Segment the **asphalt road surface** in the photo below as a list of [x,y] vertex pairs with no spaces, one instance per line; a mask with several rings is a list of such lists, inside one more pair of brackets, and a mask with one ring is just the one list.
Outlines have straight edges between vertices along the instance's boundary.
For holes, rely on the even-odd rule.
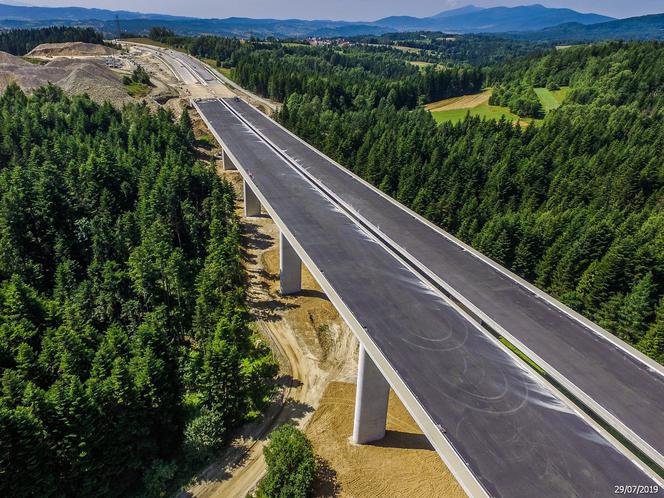
[[572,496],[601,497],[613,495],[615,486],[628,483],[646,485],[655,484],[641,468],[612,445],[581,416],[547,388],[538,378],[499,346],[495,340],[462,315],[362,229],[323,194],[308,182],[218,100],[198,102],[199,109],[257,187],[343,302],[362,325],[389,363],[488,493],[493,496],[516,497]]
[[664,440],[664,376],[637,359],[602,336],[477,257],[440,232],[416,218],[360,181],[243,101],[229,98],[228,103],[266,137],[344,201],[388,237],[536,354],[590,398],[603,407],[658,453],[657,461],[663,466]]

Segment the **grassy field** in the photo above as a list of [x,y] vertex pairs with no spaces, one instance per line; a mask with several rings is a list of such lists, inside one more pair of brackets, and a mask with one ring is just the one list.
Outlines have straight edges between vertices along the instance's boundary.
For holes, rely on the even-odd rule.
[[567,95],[569,88],[570,87],[562,87],[558,90],[552,91],[551,92],[557,100],[561,103],[564,101]]
[[403,52],[419,54],[422,50],[418,48],[403,46],[397,45],[393,45],[394,48]]
[[534,89],[546,113],[550,111],[559,108],[565,98],[568,88],[569,87],[564,87],[560,89],[551,91],[545,88],[536,88]]
[[433,65],[433,63],[422,61],[408,61],[409,64],[422,68],[425,68],[429,66]]
[[43,59],[36,58],[24,56],[21,56],[22,59],[35,65],[44,65],[48,63],[48,61]]
[[232,69],[233,68],[229,68],[222,67],[218,68],[218,71],[228,78],[232,80],[233,79],[231,75]]
[[215,60],[202,57],[199,57],[200,61],[201,60],[228,78],[231,79],[231,72],[232,68],[218,67]]
[[534,88],[535,92],[539,99],[545,112],[549,112],[550,111],[558,108],[561,104],[552,93],[551,91],[545,88]]
[[124,86],[130,96],[137,98],[141,98],[147,96],[151,90],[150,86],[139,83],[133,82],[130,84]]
[[508,120],[514,122],[520,121],[523,125],[528,123],[522,121],[519,117],[511,112],[508,107],[493,106],[488,104],[488,100],[472,108],[463,108],[443,110],[433,111],[431,113],[435,120],[439,123],[447,121],[454,123],[461,121],[469,114],[472,116],[478,116],[482,118],[498,120],[503,117]]
[[[497,120],[504,118],[511,122],[526,126],[533,122],[537,122],[541,120],[524,119],[513,113],[506,107],[490,105],[489,100],[492,91],[488,89],[483,92],[476,94],[452,98],[430,103],[426,107],[437,122],[449,122],[456,123],[465,119],[466,115],[476,116],[487,119]],[[566,96],[567,88],[565,87],[559,90],[551,91],[545,88],[536,88],[535,90],[546,112],[558,108]]]
[[428,104],[425,108],[430,111],[435,120],[439,123],[444,122],[449,122],[456,123],[465,119],[466,115],[476,116],[487,119],[497,120],[504,118],[514,123],[518,123],[524,126],[529,125],[532,120],[525,120],[511,112],[509,108],[505,107],[490,105],[489,101],[491,94],[491,89],[487,89],[481,93],[446,99]]

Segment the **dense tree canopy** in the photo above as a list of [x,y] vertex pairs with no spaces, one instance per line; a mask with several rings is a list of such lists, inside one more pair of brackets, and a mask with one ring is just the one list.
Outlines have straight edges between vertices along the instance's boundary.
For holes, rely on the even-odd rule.
[[287,424],[271,432],[269,442],[264,449],[264,455],[267,467],[267,471],[257,490],[256,498],[306,498],[309,494],[316,470],[316,462],[312,446],[304,433],[291,424]]
[[470,64],[476,66],[485,66],[502,62],[520,56],[543,50],[548,45],[487,34],[449,34],[441,32],[395,32],[378,35],[363,35],[350,38],[351,42],[385,45],[401,48],[405,47],[418,50],[412,57],[422,60],[433,62],[442,62],[446,64]]
[[153,40],[183,49],[195,56],[215,60],[220,65],[232,56],[234,52],[241,47],[240,39],[206,35],[194,37],[176,35],[173,31],[159,27],[153,27],[150,31],[149,37]]
[[69,98],[51,85],[27,97],[14,85],[0,98],[0,492],[4,496],[125,496],[139,491],[143,481],[147,494],[160,494],[173,474],[182,448],[191,459],[202,459],[224,444],[225,433],[258,407],[266,394],[264,380],[275,372],[269,353],[252,339],[243,302],[243,284],[232,186],[219,180],[209,166],[195,160],[191,123],[186,112],[177,123],[167,111],[150,112],[146,107],[134,105],[118,111],[109,104],[97,105],[86,97]]
[[281,102],[294,93],[319,96],[329,107],[339,110],[352,109],[359,99],[371,107],[377,106],[381,100],[386,99],[396,107],[414,108],[419,104],[445,98],[480,91],[485,77],[479,69],[468,67],[455,67],[442,71],[432,65],[423,71],[388,51],[368,51],[352,47],[342,51],[332,47],[297,47],[277,45],[273,47],[244,48],[233,55],[231,62],[234,67],[232,75],[241,84],[252,90]]
[[312,47],[308,45],[253,41],[241,43],[236,39],[211,36],[195,37],[178,36],[163,28],[152,28],[151,38],[186,50],[193,55],[217,61],[219,66],[232,67],[232,77],[246,88],[278,101],[283,101],[292,93],[317,95],[334,109],[343,110],[352,108],[358,99],[374,107],[385,97],[398,108],[405,107],[413,108],[426,102],[478,91],[483,87],[484,75],[480,69],[469,66],[455,66],[445,70],[432,66],[423,70],[407,62],[413,58],[406,53],[387,47],[350,46]]

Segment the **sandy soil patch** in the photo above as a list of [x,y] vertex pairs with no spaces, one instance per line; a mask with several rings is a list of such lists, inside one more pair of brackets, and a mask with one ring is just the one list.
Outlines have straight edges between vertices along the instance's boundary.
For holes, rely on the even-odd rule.
[[476,107],[484,103],[489,101],[491,94],[491,90],[486,90],[486,91],[476,94],[446,99],[428,104],[425,108],[430,111],[439,111],[463,109],[468,109]]
[[382,497],[432,497],[459,498],[467,496],[393,392],[390,395],[386,438],[376,443],[367,445],[354,445],[349,442],[353,427],[355,384],[332,382],[326,389],[319,406],[306,430],[316,453],[322,460],[323,468],[327,470],[316,482],[315,496],[332,496],[365,498]]
[[19,66],[31,66],[31,63],[21,58],[5,52],[0,52],[0,64],[11,64]]
[[38,45],[26,56],[38,58],[46,58],[68,56],[98,56],[113,55],[119,52],[112,48],[103,45],[79,42],[67,42],[65,43],[49,43]]

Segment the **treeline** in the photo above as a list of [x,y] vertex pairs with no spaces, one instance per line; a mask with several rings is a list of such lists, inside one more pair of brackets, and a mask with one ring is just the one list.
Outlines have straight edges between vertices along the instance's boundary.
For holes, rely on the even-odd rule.
[[[278,118],[290,129],[356,173],[500,263],[544,289],[658,361],[664,363],[664,169],[661,151],[664,145],[664,65],[652,61],[664,61],[664,45],[657,43],[607,43],[592,47],[577,47],[529,58],[489,70],[492,84],[544,86],[554,84],[571,86],[565,105],[546,116],[540,125],[521,128],[504,121],[497,122],[470,117],[460,123],[437,125],[426,111],[400,109],[384,97],[376,106],[355,105],[348,110],[326,106],[324,93],[292,93],[288,98]],[[355,102],[368,100],[363,94]]]
[[522,84],[505,85],[497,84],[493,87],[489,103],[493,105],[508,107],[511,111],[521,117],[540,118],[544,117],[544,109],[539,99],[532,86],[526,85]]
[[35,29],[16,29],[0,33],[0,51],[19,56],[27,54],[38,45],[46,43],[81,42],[103,44],[103,37],[101,33],[91,28],[68,27],[62,26],[58,26]]
[[0,494],[4,496],[163,496],[177,470],[209,457],[224,444],[227,432],[260,407],[268,392],[266,380],[274,374],[274,363],[268,350],[252,337],[244,304],[243,281],[232,185],[220,181],[209,166],[195,160],[193,128],[186,112],[177,123],[169,112],[136,105],[117,110],[109,104],[97,105],[86,97],[69,98],[53,86],[37,90],[28,98],[13,84],[0,98],[0,464]]
[[542,51],[550,46],[523,40],[509,39],[491,35],[474,34],[454,35],[438,32],[386,33],[378,36],[374,35],[366,35],[349,38],[352,43],[363,43],[414,48],[420,50],[419,59],[424,60],[448,63],[465,64],[481,67],[499,63],[529,54]]
[[411,58],[387,47],[313,47],[306,45],[291,46],[276,42],[249,41],[242,43],[235,39],[210,36],[196,37],[177,36],[165,28],[154,28],[151,32],[151,39],[177,47],[186,49],[190,54],[215,60],[219,66],[232,67],[232,78],[247,89],[281,102],[293,93],[313,95],[320,95],[329,107],[336,109],[351,109],[357,105],[375,106],[383,99],[387,99],[398,108],[405,107],[412,108],[427,102],[479,91],[482,87],[484,76],[481,70],[473,67],[456,67],[444,70],[429,66],[423,71],[407,62]]
[[544,55],[527,57],[489,68],[487,72],[487,85],[500,85],[514,89],[520,94],[526,89],[537,87],[546,87],[553,90],[565,86],[571,87],[566,97],[566,102],[584,104],[619,106],[633,105],[644,112],[657,113],[664,107],[664,90],[662,84],[662,76],[664,72],[661,61],[664,54],[664,42],[609,42],[551,51]]
[[215,60],[218,66],[222,66],[226,60],[230,58],[241,46],[240,40],[236,38],[231,38],[208,35],[194,37],[182,36],[176,34],[172,31],[162,27],[152,27],[149,34],[150,39],[175,47],[184,49],[191,54],[195,56]]
[[240,84],[251,90],[278,101],[283,101],[292,94],[319,96],[327,108],[339,110],[349,110],[359,106],[376,107],[384,98],[398,108],[404,107],[413,108],[421,104],[450,97],[480,91],[485,77],[479,69],[457,67],[445,70],[429,67],[423,71],[388,52],[367,52],[358,47],[349,47],[341,51],[337,48],[294,47],[276,46],[277,47],[241,50],[233,56],[233,78]]

